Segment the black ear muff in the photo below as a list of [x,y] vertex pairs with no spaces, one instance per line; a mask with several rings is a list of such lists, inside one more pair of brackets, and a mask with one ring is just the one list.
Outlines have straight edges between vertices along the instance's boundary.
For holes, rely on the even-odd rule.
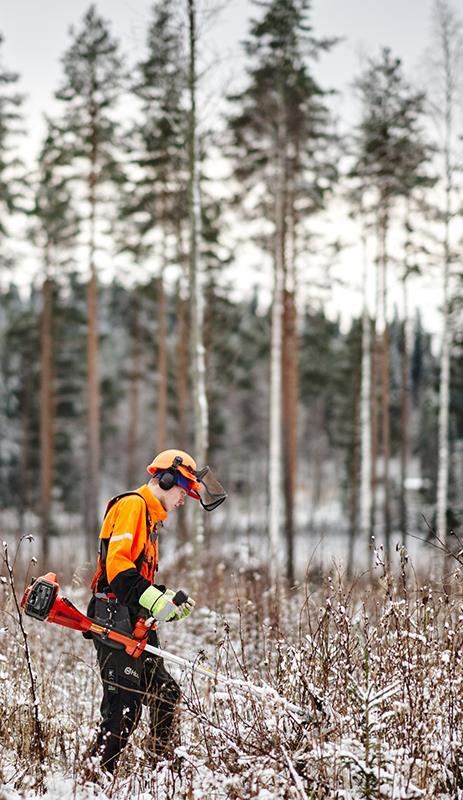
[[172,469],[165,471],[160,475],[159,480],[159,485],[161,489],[165,490],[169,490],[176,485],[176,471]]

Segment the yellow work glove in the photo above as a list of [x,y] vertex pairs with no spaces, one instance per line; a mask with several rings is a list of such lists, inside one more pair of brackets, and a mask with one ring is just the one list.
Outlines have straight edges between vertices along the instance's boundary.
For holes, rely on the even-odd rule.
[[195,602],[183,592],[176,592],[170,589],[163,591],[154,586],[150,586],[139,598],[139,603],[151,613],[149,614],[158,621],[168,621],[179,620],[187,617],[193,609]]

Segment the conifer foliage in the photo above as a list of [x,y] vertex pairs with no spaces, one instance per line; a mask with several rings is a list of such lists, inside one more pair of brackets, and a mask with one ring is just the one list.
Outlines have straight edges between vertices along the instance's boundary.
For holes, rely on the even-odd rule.
[[[247,85],[243,92],[230,98],[236,110],[229,118],[235,173],[243,193],[253,193],[255,213],[273,223],[273,234],[268,246],[272,254],[274,277],[272,308],[270,419],[269,437],[271,473],[269,519],[274,563],[278,561],[280,516],[279,503],[280,484],[284,485],[286,516],[285,520],[287,573],[291,581],[294,575],[294,502],[297,471],[298,387],[298,348],[295,298],[298,284],[298,241],[309,216],[323,207],[326,193],[336,174],[336,168],[328,157],[330,150],[328,146],[332,133],[323,91],[312,75],[310,64],[320,53],[333,45],[333,40],[319,40],[313,34],[308,18],[310,3],[305,0],[273,0],[260,4],[263,16],[253,21],[245,49],[248,58]],[[283,432],[283,459],[280,445]]]

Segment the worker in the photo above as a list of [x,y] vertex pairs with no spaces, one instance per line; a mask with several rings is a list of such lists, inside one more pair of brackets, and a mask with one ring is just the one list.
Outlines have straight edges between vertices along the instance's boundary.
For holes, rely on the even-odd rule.
[[[212,510],[225,500],[226,494],[208,466],[198,471],[195,460],[185,451],[171,449],[159,453],[147,468],[151,476],[148,483],[135,490],[117,496],[109,500],[100,534],[100,543],[97,569],[92,582],[93,592],[87,614],[101,624],[131,635],[138,619],[166,615],[166,606],[172,608],[165,622],[182,620],[190,615],[195,603],[189,596],[180,606],[171,605],[175,592],[158,583],[156,576],[158,565],[158,535],[169,513],[183,506],[187,495],[198,500],[206,511]],[[154,761],[172,757],[179,737],[178,707],[180,696],[179,686],[165,668],[162,658],[145,653],[136,658],[127,654],[122,644],[93,636],[103,685],[101,712],[102,720],[99,732],[88,754],[110,773],[114,772],[120,754],[139,720],[143,704],[148,705],[150,717],[151,751]],[[150,629],[148,644],[159,646],[156,631]]]

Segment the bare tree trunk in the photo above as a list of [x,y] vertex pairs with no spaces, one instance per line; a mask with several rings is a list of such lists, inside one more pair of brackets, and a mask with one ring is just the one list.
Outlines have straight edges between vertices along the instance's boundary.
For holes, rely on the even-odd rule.
[[31,350],[27,348],[24,354],[22,366],[22,382],[24,389],[21,412],[21,427],[22,431],[21,442],[20,467],[21,480],[20,485],[20,507],[19,520],[20,532],[23,532],[25,513],[30,506],[30,466],[31,460],[30,456],[32,427],[32,405],[31,401],[33,394],[33,382],[32,367],[33,359]]
[[177,330],[176,363],[176,403],[178,419],[177,428],[177,439],[180,449],[188,450],[188,418],[187,414],[188,400],[188,384],[189,320],[188,280],[185,251],[183,243],[181,222],[177,219],[177,258],[184,274],[179,280],[177,285],[176,308]]
[[[449,239],[450,213],[447,213],[445,225],[443,286],[442,319],[443,324],[440,366],[439,404],[438,423],[438,468],[437,491],[437,534],[448,543],[447,514],[449,471],[449,408],[450,386],[450,349],[451,341],[450,308],[450,243]],[[450,203],[448,199],[448,209]]]
[[179,447],[184,450],[188,449],[188,431],[187,418],[188,396],[188,350],[189,344],[188,327],[188,299],[183,296],[181,288],[179,286],[177,296],[177,361],[176,382],[177,386],[176,403],[178,415],[178,421],[177,432]]
[[[200,183],[198,156],[198,141],[196,111],[196,86],[197,82],[196,65],[196,17],[195,0],[187,0],[188,6],[189,34],[189,87],[190,101],[188,146],[189,168],[189,212],[190,234],[189,283],[190,317],[190,334],[193,396],[195,457],[198,463],[202,465],[206,463],[208,444],[208,407],[205,376],[205,352],[203,338],[203,278],[199,247],[201,232],[201,216]],[[195,566],[199,567],[199,552],[204,542],[204,519],[197,506],[195,506],[194,540],[195,544]]]
[[[177,438],[179,449],[189,450],[188,435],[188,350],[189,346],[188,325],[189,303],[184,291],[183,281],[180,280],[177,291],[177,331],[176,384],[176,407],[178,416],[177,429]],[[188,537],[185,507],[181,507],[177,514],[177,537],[179,545],[186,544]]]
[[347,576],[351,578],[353,571],[354,560],[355,554],[355,540],[357,532],[358,522],[359,496],[359,472],[360,438],[359,432],[360,422],[360,397],[361,385],[360,370],[356,369],[354,373],[354,393],[353,426],[352,457],[350,479],[350,504],[349,527],[348,555],[347,564]]
[[359,511],[361,539],[370,551],[372,534],[371,525],[372,495],[372,394],[371,322],[368,307],[368,266],[366,232],[362,231],[363,255],[363,294],[362,335],[362,360],[361,383],[360,416],[360,448],[361,454]]
[[373,553],[372,549],[376,540],[377,528],[377,511],[378,501],[377,497],[378,481],[379,430],[378,365],[380,360],[379,345],[379,341],[377,331],[376,314],[373,320],[371,333],[372,337],[371,362],[371,385],[372,389],[371,394],[371,515],[370,532],[371,530],[370,565]]
[[269,477],[269,523],[270,555],[270,578],[273,591],[277,591],[280,565],[280,528],[281,500],[282,410],[282,372],[283,304],[285,252],[285,232],[284,228],[285,198],[283,142],[285,142],[282,98],[280,95],[280,105],[275,157],[275,224],[274,247],[274,275],[271,320],[270,383]]
[[157,334],[158,342],[158,393],[157,426],[157,448],[159,452],[165,450],[167,445],[167,404],[168,382],[167,345],[167,319],[166,300],[162,270],[157,282],[158,290],[157,316],[159,325]]
[[281,371],[282,336],[282,286],[283,280],[280,256],[275,255],[271,327],[270,384],[270,419],[269,486],[269,523],[271,584],[274,590],[278,586],[280,551],[280,526],[281,504],[280,500],[281,486],[281,405],[282,378]]
[[[185,450],[189,450],[188,433],[188,360],[189,338],[188,330],[189,308],[187,285],[188,279],[186,274],[179,279],[177,286],[176,308],[177,328],[176,365],[176,398],[177,420],[177,440],[179,448]],[[177,513],[177,540],[179,545],[187,544],[188,536],[186,514],[186,510],[183,506]],[[185,268],[185,250],[183,244],[181,222],[177,219],[177,257],[180,264]]]
[[85,515],[87,546],[87,554],[90,559],[95,555],[95,541],[98,531],[100,471],[100,415],[101,411],[99,361],[98,308],[98,285],[95,261],[96,243],[96,207],[97,159],[98,143],[95,128],[93,128],[88,185],[89,221],[89,277],[87,285],[87,432],[88,436],[87,451],[86,498]]
[[400,398],[400,521],[402,544],[406,547],[408,526],[407,491],[408,464],[409,460],[409,419],[410,397],[410,386],[409,373],[410,369],[409,358],[409,326],[407,292],[407,264],[402,284],[403,292],[403,320],[401,334],[401,375]]
[[[450,282],[451,248],[450,236],[452,213],[453,172],[452,155],[453,118],[456,89],[452,51],[452,38],[454,38],[448,6],[443,3],[438,4],[440,36],[443,61],[445,92],[444,127],[444,184],[445,196],[444,219],[442,305],[442,340],[440,362],[439,411],[438,418],[438,462],[436,526],[439,536],[448,544],[447,515],[449,472],[449,418],[451,330],[450,321]],[[444,568],[447,573],[449,564]]]
[[139,436],[139,421],[140,415],[139,406],[141,367],[141,339],[139,313],[139,300],[134,289],[132,293],[130,334],[131,342],[131,361],[129,391],[129,413],[127,443],[127,486],[135,485],[138,468],[138,460],[137,455]]
[[100,395],[98,353],[99,345],[98,341],[97,294],[97,280],[93,262],[91,268],[91,276],[87,286],[87,305],[88,321],[87,344],[87,355],[88,373],[87,377],[88,415],[88,457],[87,480],[86,526],[88,553],[90,558],[95,548],[95,537],[98,531],[98,516],[100,453]]
[[382,432],[383,460],[384,464],[383,471],[384,501],[384,523],[385,551],[386,559],[390,561],[391,547],[391,511],[390,504],[391,500],[390,495],[390,419],[389,415],[390,397],[390,388],[389,384],[390,368],[389,343],[389,325],[387,322],[383,332],[382,347],[382,367],[381,371],[382,381]]
[[380,209],[379,231],[380,241],[380,249],[379,262],[381,281],[382,312],[381,316],[382,324],[381,371],[381,390],[382,448],[383,460],[384,522],[385,554],[386,560],[390,561],[391,533],[390,490],[390,479],[389,475],[390,463],[390,419],[389,415],[390,395],[389,378],[390,372],[389,339],[389,326],[387,316],[388,304],[387,249],[388,209],[383,200]]
[[[297,294],[296,248],[297,213],[295,203],[294,176],[292,173],[288,180],[289,188],[285,189],[286,207],[284,226],[284,235],[286,243],[284,263],[283,322],[283,358],[282,363],[283,395],[282,399],[283,415],[282,425],[285,511],[286,573],[290,585],[295,582],[294,562],[295,523],[294,518],[298,455],[299,358],[299,351],[296,298]],[[294,163],[298,163],[297,156]]]
[[379,278],[379,267],[376,271],[375,303],[374,316],[372,321],[371,330],[372,345],[371,350],[371,496],[371,540],[369,565],[372,566],[373,549],[376,544],[378,508],[378,460],[380,448],[380,372],[379,368],[381,361],[381,342],[378,332],[378,321],[381,322],[382,306],[381,282]]
[[297,464],[297,432],[299,383],[298,378],[298,344],[297,340],[295,299],[292,291],[285,290],[283,294],[283,360],[282,369],[283,391],[282,403],[283,409],[283,441],[284,487],[286,518],[285,523],[286,557],[286,572],[289,583],[294,583],[294,510]]
[[54,452],[53,444],[54,412],[53,367],[52,332],[53,302],[53,281],[48,277],[48,267],[42,287],[42,308],[40,338],[41,345],[40,366],[40,451],[41,517],[41,554],[43,563],[45,563],[49,554],[50,515]]

